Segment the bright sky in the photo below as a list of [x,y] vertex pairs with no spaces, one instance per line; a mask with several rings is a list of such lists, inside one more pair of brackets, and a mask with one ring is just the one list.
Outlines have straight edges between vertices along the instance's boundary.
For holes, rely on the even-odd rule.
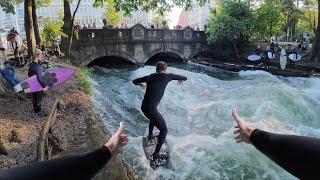
[[171,10],[167,15],[168,20],[169,18],[169,25],[172,29],[174,25],[175,26],[176,26],[179,19],[180,13],[181,13],[183,8],[175,6],[171,9]]

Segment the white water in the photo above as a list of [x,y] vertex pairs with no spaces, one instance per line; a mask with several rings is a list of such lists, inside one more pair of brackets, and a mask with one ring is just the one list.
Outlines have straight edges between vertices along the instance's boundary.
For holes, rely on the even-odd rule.
[[105,121],[106,125],[114,131],[117,127],[120,121],[124,121],[126,125],[126,132],[129,136],[129,142],[124,151],[126,159],[142,179],[296,179],[286,172],[250,145],[244,144],[235,144],[233,137],[233,128],[235,124],[231,116],[231,107],[237,107],[239,114],[246,119],[254,126],[271,132],[297,134],[320,137],[320,91],[320,80],[316,78],[279,78],[268,73],[260,71],[251,71],[236,73],[228,73],[218,70],[213,70],[203,67],[189,65],[178,68],[169,68],[170,72],[185,75],[188,79],[182,88],[175,82],[170,83],[159,106],[159,110],[166,120],[169,131],[167,138],[171,153],[171,164],[169,168],[160,168],[155,171],[150,168],[142,148],[142,136],[148,125],[148,121],[140,111],[140,107],[144,93],[138,86],[134,86],[130,80],[153,73],[156,69],[150,65],[139,69],[108,70],[101,68],[96,68],[96,72],[91,77],[95,88],[94,99],[96,107]]

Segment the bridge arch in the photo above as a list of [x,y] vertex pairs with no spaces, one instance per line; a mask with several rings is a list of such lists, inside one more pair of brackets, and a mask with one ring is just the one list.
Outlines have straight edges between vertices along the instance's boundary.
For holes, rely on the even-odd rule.
[[180,59],[177,61],[181,60],[179,61],[186,61],[186,59],[184,55],[180,52],[172,50],[158,50],[154,51],[150,53],[149,53],[148,57],[146,57],[144,61],[146,63],[144,64],[149,64],[153,62],[154,62],[158,55],[159,60],[161,56],[166,61],[170,61],[170,59],[166,59],[166,57],[172,57],[170,58]]
[[127,61],[128,63],[137,64],[137,63],[136,59],[126,52],[112,51],[108,51],[110,52],[96,53],[95,53],[86,58],[85,59],[82,63],[81,65],[87,66],[91,64],[95,61],[103,58],[114,57],[122,59],[123,61]]

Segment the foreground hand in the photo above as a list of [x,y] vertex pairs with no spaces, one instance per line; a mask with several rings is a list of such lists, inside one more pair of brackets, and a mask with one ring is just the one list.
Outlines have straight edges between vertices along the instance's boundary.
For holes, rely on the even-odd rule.
[[127,136],[124,133],[124,129],[125,127],[123,122],[121,122],[119,128],[116,133],[112,136],[104,146],[105,146],[109,149],[110,153],[116,152],[120,149],[118,148],[125,146],[127,144],[128,140]]
[[184,81],[183,80],[179,80],[178,83],[180,86],[183,86]]
[[232,115],[234,119],[237,123],[237,127],[236,125],[235,128],[236,130],[234,131],[236,143],[244,142],[250,144],[251,144],[250,137],[254,129],[253,127],[246,122],[241,118],[239,117],[237,113],[236,108],[233,108],[232,111]]

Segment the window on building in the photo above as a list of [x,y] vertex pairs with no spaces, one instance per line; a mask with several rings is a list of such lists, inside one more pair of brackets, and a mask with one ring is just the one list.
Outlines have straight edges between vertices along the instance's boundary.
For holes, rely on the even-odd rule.
[[5,18],[6,16],[6,20],[11,20],[12,19],[12,15],[8,13],[6,13]]
[[24,18],[24,13],[23,9],[19,9],[17,15],[18,13],[18,18],[21,19],[19,18]]
[[20,32],[25,31],[25,27],[24,24],[20,24],[19,26],[19,30]]

